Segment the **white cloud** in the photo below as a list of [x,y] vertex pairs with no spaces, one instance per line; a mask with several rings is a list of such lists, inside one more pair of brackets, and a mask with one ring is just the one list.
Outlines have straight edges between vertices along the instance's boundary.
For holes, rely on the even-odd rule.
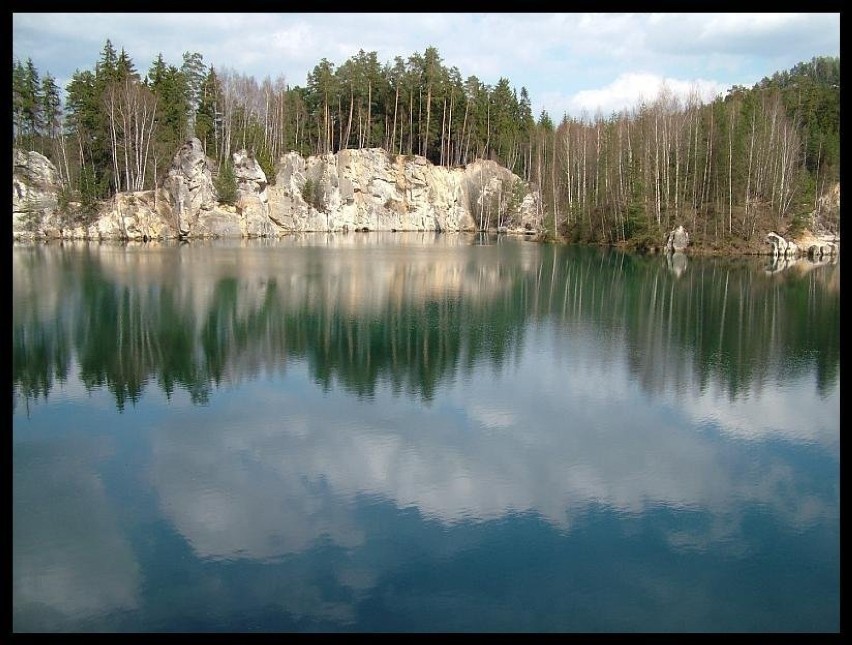
[[811,56],[832,53],[839,54],[839,14],[751,13],[722,13],[718,14],[662,14],[654,16],[647,24],[648,47],[651,52],[691,56],[719,55],[773,57],[794,52],[808,60]]
[[306,50],[313,50],[315,46],[315,40],[313,32],[306,23],[299,21],[293,25],[275,30],[270,36],[269,41],[273,50],[276,54],[280,55],[298,57],[303,56]]
[[[81,15],[69,13],[26,14],[13,14],[13,55],[22,60],[31,57],[39,70],[51,72],[64,87],[75,69],[92,69],[107,38],[125,49],[143,73],[160,51],[169,64],[180,65],[183,51],[199,51],[207,64],[262,79],[284,77],[291,85],[304,85],[309,72],[324,56],[337,66],[360,50],[376,51],[381,64],[392,63],[395,56],[405,58],[430,46],[437,47],[446,67],[457,66],[463,78],[473,75],[489,85],[506,76],[515,88],[527,87],[537,116],[543,106],[557,120],[565,111],[622,108],[637,97],[626,86],[631,75],[646,73],[678,83],[714,83],[720,87],[758,82],[761,78],[818,55],[839,55],[839,14],[710,14],[448,13],[397,14],[391,13],[210,13],[188,14],[154,13],[85,14],[86,30],[79,30]],[[597,87],[606,78],[616,78],[612,86]]]
[[717,81],[702,79],[688,80],[666,77],[650,72],[627,72],[620,75],[609,84],[596,89],[582,90],[571,96],[562,96],[558,94],[545,95],[544,100],[546,105],[553,106],[547,110],[555,120],[559,119],[564,111],[578,118],[584,111],[591,118],[599,109],[606,118],[612,113],[639,107],[642,102],[651,103],[658,97],[662,88],[667,87],[683,104],[694,91],[703,102],[709,102],[719,94],[724,94],[728,86]]

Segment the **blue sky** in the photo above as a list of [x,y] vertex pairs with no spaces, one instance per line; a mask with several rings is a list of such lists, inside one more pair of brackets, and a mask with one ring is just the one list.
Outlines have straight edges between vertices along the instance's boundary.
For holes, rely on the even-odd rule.
[[117,49],[124,48],[143,75],[160,52],[169,64],[181,65],[183,51],[200,51],[206,64],[263,79],[283,77],[290,85],[305,85],[308,72],[324,57],[338,66],[360,49],[377,52],[381,64],[436,46],[446,67],[457,66],[463,78],[473,75],[492,85],[505,76],[516,89],[527,87],[536,116],[545,108],[556,121],[565,113],[572,116],[593,115],[598,108],[606,115],[656,97],[662,82],[679,97],[694,89],[706,100],[736,84],[750,86],[765,76],[818,56],[840,56],[840,13],[597,13],[425,13],[16,13],[12,15],[13,59],[32,59],[42,76],[49,71],[63,88],[75,70],[92,69],[108,37]]

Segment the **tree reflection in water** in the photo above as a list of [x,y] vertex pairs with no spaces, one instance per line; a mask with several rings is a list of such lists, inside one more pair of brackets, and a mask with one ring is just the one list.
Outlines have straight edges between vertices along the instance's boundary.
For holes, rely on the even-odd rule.
[[611,351],[628,351],[631,369],[644,388],[654,391],[685,379],[720,379],[732,399],[777,373],[809,370],[815,360],[821,390],[839,377],[839,263],[820,266],[811,271],[766,275],[760,259],[677,258],[644,257],[590,248],[552,246],[512,240],[485,246],[478,237],[398,234],[251,242],[145,246],[81,244],[19,246],[13,250],[13,395],[15,402],[48,397],[55,382],[65,382],[74,364],[86,388],[108,387],[118,408],[137,403],[151,382],[168,394],[183,387],[195,403],[205,404],[219,384],[253,378],[261,371],[283,371],[290,359],[306,359],[315,382],[326,390],[338,386],[359,396],[372,397],[379,382],[389,383],[395,392],[432,401],[440,386],[487,360],[496,368],[521,350],[527,326],[544,323],[596,329]]

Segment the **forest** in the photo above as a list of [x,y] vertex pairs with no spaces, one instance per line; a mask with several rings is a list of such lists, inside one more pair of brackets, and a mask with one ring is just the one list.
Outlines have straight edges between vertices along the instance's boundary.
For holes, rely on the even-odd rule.
[[275,160],[292,149],[305,156],[335,153],[344,148],[382,148],[394,155],[422,155],[438,166],[458,167],[483,157],[504,165],[539,190],[548,236],[572,242],[615,244],[637,249],[657,244],[667,231],[682,223],[698,243],[715,248],[747,248],[758,243],[769,229],[793,236],[816,220],[823,229],[838,231],[838,213],[820,213],[820,196],[839,182],[840,140],[840,58],[817,57],[763,79],[750,88],[737,85],[707,104],[695,92],[683,100],[664,87],[654,99],[613,114],[533,115],[527,88],[516,89],[506,77],[491,85],[446,65],[435,47],[387,62],[363,50],[338,65],[324,58],[308,73],[305,86],[291,85],[282,77],[258,80],[231,69],[213,69],[199,52],[185,52],[179,64],[165,61],[161,53],[143,73],[129,55],[107,40],[93,69],[76,70],[63,93],[51,73],[38,70],[31,60],[13,60],[13,146],[42,153],[56,165],[62,183],[61,204],[78,204],[79,218],[115,193],[159,188],[178,147],[189,137],[198,136],[214,165],[214,178],[221,201],[233,199],[235,184],[230,154],[244,148],[251,151],[273,183]]

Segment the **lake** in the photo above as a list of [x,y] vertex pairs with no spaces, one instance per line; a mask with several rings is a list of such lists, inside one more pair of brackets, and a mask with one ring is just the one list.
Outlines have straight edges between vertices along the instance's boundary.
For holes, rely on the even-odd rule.
[[605,249],[551,245],[513,238],[460,234],[361,233],[180,244],[23,244],[12,247],[12,618],[14,631],[196,632],[200,631],[837,632],[840,624],[840,262],[802,271],[767,272],[768,259],[641,256]]

